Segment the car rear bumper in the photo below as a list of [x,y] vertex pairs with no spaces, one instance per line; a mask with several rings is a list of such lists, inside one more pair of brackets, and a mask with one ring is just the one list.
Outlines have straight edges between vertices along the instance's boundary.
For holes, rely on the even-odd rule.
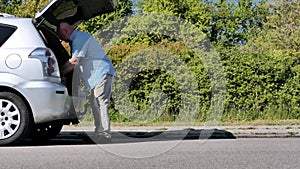
[[41,123],[53,121],[58,120],[66,120],[70,119],[70,120],[75,118],[74,114],[69,112],[71,103],[71,97],[69,97],[67,89],[64,85],[57,83],[50,82],[46,81],[33,81],[24,83],[18,87],[22,92],[26,98],[30,106],[32,111],[33,117],[35,123]]

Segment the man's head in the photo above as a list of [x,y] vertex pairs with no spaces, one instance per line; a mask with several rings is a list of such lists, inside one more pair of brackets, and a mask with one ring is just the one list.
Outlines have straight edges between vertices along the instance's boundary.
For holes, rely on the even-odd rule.
[[70,39],[70,37],[72,33],[74,30],[74,29],[71,25],[66,22],[59,22],[57,26],[57,34],[61,39],[65,41],[69,41]]

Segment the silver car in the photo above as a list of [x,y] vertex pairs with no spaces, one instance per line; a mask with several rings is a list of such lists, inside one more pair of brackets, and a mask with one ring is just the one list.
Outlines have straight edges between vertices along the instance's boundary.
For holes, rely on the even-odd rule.
[[114,11],[117,5],[116,0],[53,0],[36,14],[36,18],[21,18],[6,14],[0,14],[0,115],[0,145],[16,144],[29,137],[37,139],[54,137],[60,132],[63,125],[68,125],[71,123],[78,123],[78,119],[71,106],[72,80],[72,73],[66,76],[66,82],[62,84],[62,77],[60,77],[59,66],[63,65],[70,57],[58,38],[55,33],[56,26],[59,20],[65,20],[74,25],[95,16]]

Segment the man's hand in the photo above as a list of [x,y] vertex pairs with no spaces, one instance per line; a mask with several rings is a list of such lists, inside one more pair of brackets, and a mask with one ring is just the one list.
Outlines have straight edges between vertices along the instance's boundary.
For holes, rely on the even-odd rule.
[[69,59],[69,63],[72,65],[74,65],[78,64],[79,60],[79,58],[73,57]]
[[65,76],[65,75],[73,70],[76,64],[77,65],[79,62],[79,58],[75,57],[73,57],[69,59],[68,62],[66,62],[63,66],[62,65],[60,69],[61,75],[61,76]]

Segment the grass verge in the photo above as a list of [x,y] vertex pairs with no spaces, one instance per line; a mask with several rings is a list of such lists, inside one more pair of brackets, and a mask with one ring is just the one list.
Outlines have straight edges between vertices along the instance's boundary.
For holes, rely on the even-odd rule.
[[[270,125],[284,125],[288,126],[293,125],[300,125],[300,120],[296,119],[282,120],[278,120],[262,119],[264,120],[259,119],[257,120],[250,120],[228,121],[224,121],[224,120],[218,123],[214,123],[214,125],[221,126],[251,126]],[[184,125],[191,126],[208,126],[208,124],[204,122],[184,123],[183,121],[182,123],[178,122],[175,123],[171,121],[165,121],[149,122],[145,123],[127,122],[119,122],[111,121],[111,125],[114,126],[130,126],[134,127],[145,126],[186,126]],[[93,118],[92,116],[88,114],[82,119],[78,125],[79,126],[93,126],[94,122],[93,123]]]

